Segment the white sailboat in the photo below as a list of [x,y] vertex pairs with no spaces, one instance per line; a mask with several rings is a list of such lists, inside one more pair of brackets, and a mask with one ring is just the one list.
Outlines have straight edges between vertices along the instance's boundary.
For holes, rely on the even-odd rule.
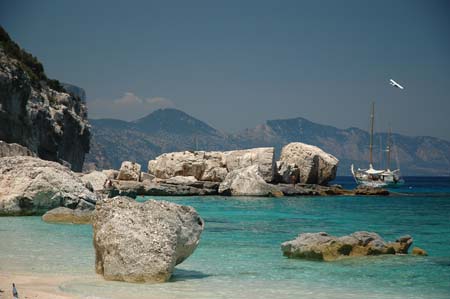
[[355,169],[353,163],[351,166],[351,171],[354,178],[357,184],[372,187],[392,187],[404,183],[400,176],[400,169],[390,170],[391,150],[391,131],[389,131],[388,140],[388,144],[386,149],[387,155],[387,169],[375,169],[373,166],[373,149],[374,111],[374,104],[372,101],[371,122],[370,134],[369,155],[369,169]]
[[391,128],[389,128],[388,138],[386,150],[387,154],[387,163],[386,167],[387,167],[381,175],[382,178],[386,184],[386,187],[394,187],[400,185],[404,183],[404,181],[401,177],[399,168],[392,170],[390,169],[391,161],[391,152],[392,148],[391,143],[391,134],[392,136]]

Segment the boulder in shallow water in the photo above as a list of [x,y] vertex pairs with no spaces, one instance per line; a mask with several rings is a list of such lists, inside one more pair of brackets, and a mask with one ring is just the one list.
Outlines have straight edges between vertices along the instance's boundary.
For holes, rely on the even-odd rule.
[[140,180],[141,166],[140,164],[133,162],[128,161],[124,161],[123,163],[122,161],[121,167],[117,176],[118,181],[119,180],[134,181],[138,181]]
[[57,163],[27,156],[0,157],[0,215],[30,215],[41,214],[51,209],[62,206],[74,209],[80,207],[84,209],[93,209],[97,198],[95,194],[86,188],[84,184],[79,177],[68,168]]
[[105,279],[132,282],[166,282],[171,276],[175,266],[191,255],[198,245],[201,233],[204,227],[203,221],[193,207],[183,206],[163,201],[149,200],[143,203],[137,202],[130,198],[120,196],[98,201],[93,222],[94,240],[94,245],[96,257],[96,272],[103,275]]
[[61,223],[84,224],[88,224],[92,222],[92,218],[93,216],[94,210],[87,210],[75,209],[75,210],[64,207],[59,207],[46,212],[42,217],[43,221],[51,223]]
[[377,234],[373,232],[359,231],[347,236],[339,237],[331,236],[324,232],[316,233],[304,233],[299,235],[296,239],[282,243],[281,248],[283,255],[292,258],[331,261],[346,257],[368,256],[372,255],[391,254],[406,254],[413,240],[410,236],[406,236],[397,240],[396,242],[386,242]]

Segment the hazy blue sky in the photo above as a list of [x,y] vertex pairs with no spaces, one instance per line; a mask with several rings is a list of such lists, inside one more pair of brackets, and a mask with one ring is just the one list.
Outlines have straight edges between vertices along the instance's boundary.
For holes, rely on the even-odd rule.
[[[389,121],[396,131],[412,135],[431,135],[450,139],[450,1],[363,1],[167,1],[2,1],[0,5],[0,22],[18,43],[43,61],[48,76],[81,86],[87,91],[91,118],[107,117],[136,119],[159,107],[176,107],[220,129],[228,131],[254,126],[266,120],[302,116],[313,121],[343,128],[353,126],[368,129],[369,101],[376,100],[376,129],[385,129]],[[387,84],[390,77],[407,87],[404,91],[392,88]]]

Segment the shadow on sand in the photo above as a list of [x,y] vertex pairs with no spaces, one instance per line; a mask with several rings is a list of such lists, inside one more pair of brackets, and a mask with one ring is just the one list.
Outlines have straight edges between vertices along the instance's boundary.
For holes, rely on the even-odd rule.
[[207,277],[211,276],[211,275],[203,273],[203,272],[193,270],[175,269],[175,270],[172,276],[169,281],[170,282],[174,282],[191,280],[207,278]]

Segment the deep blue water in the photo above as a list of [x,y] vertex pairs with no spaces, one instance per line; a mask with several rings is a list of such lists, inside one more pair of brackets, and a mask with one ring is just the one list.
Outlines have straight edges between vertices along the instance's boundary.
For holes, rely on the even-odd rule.
[[[62,290],[82,296],[92,296],[106,298],[205,298],[433,298],[450,298],[450,178],[406,178],[406,185],[394,190],[397,194],[387,197],[307,197],[263,198],[185,197],[163,197],[157,198],[195,207],[207,224],[199,246],[190,258],[178,266],[171,283],[154,285],[139,285],[105,281],[94,275],[94,252],[92,246],[91,227],[87,225],[53,225],[42,222],[39,217],[0,217],[0,271],[71,274],[79,277],[61,286]],[[428,257],[402,256],[383,256],[346,259],[334,262],[315,262],[283,258],[280,249],[281,242],[295,238],[299,233],[324,231],[338,235],[348,234],[358,230],[375,231],[388,241],[409,233],[414,239],[414,244],[428,251]],[[334,182],[350,188],[353,183],[350,178],[339,178]]]

